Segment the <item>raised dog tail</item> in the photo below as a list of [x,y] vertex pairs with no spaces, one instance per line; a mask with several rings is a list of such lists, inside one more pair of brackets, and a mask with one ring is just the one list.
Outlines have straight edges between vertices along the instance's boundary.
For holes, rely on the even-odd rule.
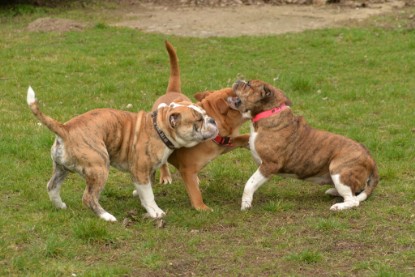
[[371,195],[373,191],[376,187],[379,181],[379,177],[378,170],[376,165],[375,163],[372,172],[367,181],[366,185],[364,189],[361,193],[356,196],[359,201],[360,202],[365,200]]
[[35,93],[31,87],[29,86],[27,94],[27,102],[32,112],[38,119],[41,122],[57,135],[62,138],[65,139],[67,132],[65,125],[48,116],[43,114],[40,110],[39,107],[38,102],[35,96]]
[[180,71],[178,62],[178,58],[176,54],[176,52],[172,44],[166,40],[165,43],[166,48],[169,55],[170,63],[170,74],[168,86],[166,92],[166,93],[173,92],[177,92],[181,93],[181,86]]

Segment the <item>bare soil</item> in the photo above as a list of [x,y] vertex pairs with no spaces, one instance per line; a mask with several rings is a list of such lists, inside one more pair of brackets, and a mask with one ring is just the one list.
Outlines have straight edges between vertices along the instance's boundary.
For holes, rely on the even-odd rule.
[[[405,6],[409,2],[394,0],[355,2],[342,2],[338,4],[327,4],[323,1],[314,0],[310,5],[289,4],[278,5],[264,4],[268,1],[249,1],[247,6],[247,0],[207,1],[184,0],[178,1],[125,1],[121,1],[111,11],[118,18],[110,25],[134,28],[147,32],[160,33],[172,35],[198,37],[206,37],[219,36],[230,37],[246,35],[272,35],[290,32],[300,32],[305,30],[348,25],[353,22],[365,20],[371,16],[392,12]],[[82,30],[87,25],[64,19],[41,18],[27,26],[32,31],[65,31]],[[300,3],[302,0],[290,0],[295,3]]]
[[299,32],[309,29],[314,29],[337,26],[343,26],[355,21],[363,20],[371,16],[391,12],[405,6],[405,1],[390,1],[392,2],[340,5],[269,5],[263,4],[255,5],[211,6],[162,6],[149,3],[136,6],[132,5],[115,25],[139,29],[143,31],[183,36],[201,37],[222,36],[231,37],[245,35],[270,35],[291,32]]

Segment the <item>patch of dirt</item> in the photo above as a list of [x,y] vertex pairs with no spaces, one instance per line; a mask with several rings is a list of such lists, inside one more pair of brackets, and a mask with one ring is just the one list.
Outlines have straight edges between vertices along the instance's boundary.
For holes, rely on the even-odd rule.
[[[180,36],[205,37],[219,36],[232,37],[244,35],[271,35],[292,32],[299,32],[309,29],[314,29],[345,25],[353,21],[361,21],[371,16],[391,12],[408,4],[404,1],[381,1],[351,2],[347,4],[293,5],[273,5],[265,4],[247,5],[239,1],[229,1],[212,0],[219,5],[196,5],[197,1],[183,1],[178,4],[162,5],[144,2],[136,3],[132,2],[121,16],[120,21],[112,25],[139,29],[148,32],[160,33]],[[203,3],[210,2],[198,0]],[[182,4],[188,2],[188,5]]]
[[[116,5],[104,11],[117,19],[112,25],[139,29],[146,32],[195,37],[212,37],[216,36],[229,37],[248,35],[272,35],[290,32],[299,32],[310,29],[315,29],[339,26],[344,26],[352,22],[361,21],[371,16],[387,13],[403,8],[415,0],[373,0],[344,2],[343,0],[117,0]],[[86,24],[66,19],[46,18],[41,18],[29,24],[28,29],[32,31],[50,31],[61,32],[82,30],[87,27]],[[325,4],[329,2],[338,4]],[[271,5],[276,3],[284,5]],[[297,5],[306,3],[310,5]],[[297,3],[289,5],[285,3]]]
[[36,32],[58,32],[77,31],[84,30],[82,29],[86,28],[86,24],[80,23],[76,21],[65,19],[54,18],[50,18],[46,17],[47,18],[40,18],[30,23],[27,27],[29,31]]

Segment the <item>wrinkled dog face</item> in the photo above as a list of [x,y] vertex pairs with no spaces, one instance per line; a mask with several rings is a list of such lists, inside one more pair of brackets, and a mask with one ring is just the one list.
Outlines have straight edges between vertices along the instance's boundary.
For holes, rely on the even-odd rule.
[[193,104],[185,104],[181,103],[179,104],[174,102],[170,104],[171,111],[169,113],[170,126],[175,129],[174,136],[175,140],[181,145],[185,147],[191,147],[205,140],[211,139],[217,136],[218,132],[218,128],[214,119],[208,116],[204,110],[198,106]]
[[287,105],[291,105],[291,101],[286,97],[282,91],[262,81],[258,80],[252,80],[247,82],[245,81],[239,80],[234,84],[233,89],[237,96],[238,97],[228,98],[228,102],[231,107],[240,111],[246,118],[250,118],[255,115],[265,110],[271,109],[279,106],[284,103]]

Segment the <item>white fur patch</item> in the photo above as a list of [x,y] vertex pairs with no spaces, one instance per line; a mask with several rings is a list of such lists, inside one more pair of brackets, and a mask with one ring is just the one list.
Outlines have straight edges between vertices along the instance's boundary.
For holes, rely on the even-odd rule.
[[57,186],[55,189],[48,191],[48,194],[50,199],[55,206],[56,207],[60,209],[66,209],[67,207],[67,206],[62,200],[60,196],[60,186]]
[[35,93],[31,86],[29,86],[27,94],[27,102],[29,106],[34,103],[36,102]]
[[255,141],[257,136],[257,132],[255,132],[254,128],[252,123],[250,123],[250,133],[249,144],[251,152],[252,155],[258,166],[259,165],[263,162],[262,161],[257,152],[255,148]]
[[133,193],[133,195],[138,195],[140,199],[141,203],[141,204],[147,211],[150,217],[155,218],[160,218],[164,216],[165,212],[159,208],[154,199],[153,189],[152,191],[151,183],[150,183],[142,185],[143,184],[135,184],[136,189]]
[[252,119],[252,116],[251,111],[247,111],[247,112],[242,113],[243,118],[248,119]]
[[242,198],[241,211],[249,209],[252,205],[253,195],[258,188],[266,182],[269,179],[262,175],[262,174],[258,168],[257,170],[250,178],[247,182],[245,186]]
[[101,213],[103,214],[99,215],[100,218],[106,220],[104,221],[113,222],[117,221],[115,217],[109,213],[108,212],[104,212],[106,213]]
[[355,197],[361,202],[367,199],[367,197],[368,197],[366,192],[364,191],[362,192],[358,195]]
[[168,105],[173,108],[180,107],[187,107],[193,109],[198,112],[204,116],[206,115],[206,112],[201,108],[193,104],[188,105],[184,105],[173,102]]
[[169,106],[165,103],[160,103],[157,108],[158,109]]
[[338,194],[344,198],[344,202],[342,203],[338,203],[331,206],[330,210],[335,211],[348,209],[359,206],[359,201],[357,197],[353,195],[351,188],[341,182],[339,173],[331,176]]
[[338,196],[342,196],[337,192],[336,188],[331,188],[327,190],[326,189],[325,194],[337,197]]

